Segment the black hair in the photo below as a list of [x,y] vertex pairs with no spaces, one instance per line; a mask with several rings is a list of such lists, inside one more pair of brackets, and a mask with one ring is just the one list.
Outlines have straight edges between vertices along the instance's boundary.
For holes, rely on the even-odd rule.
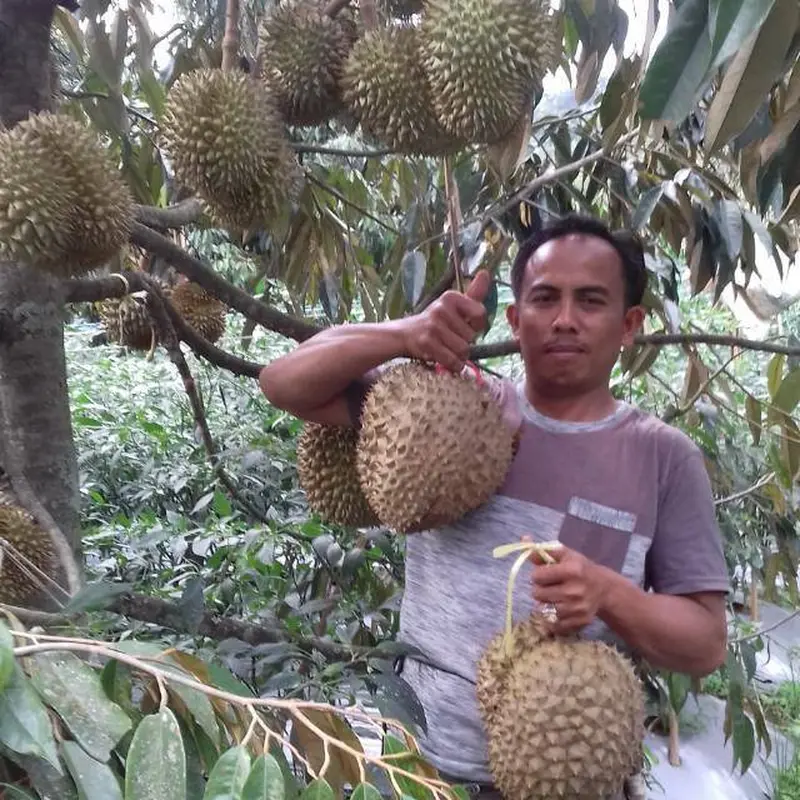
[[598,237],[606,241],[616,249],[622,263],[625,292],[626,309],[641,304],[648,279],[643,248],[637,236],[631,232],[624,230],[613,231],[603,222],[595,218],[578,214],[569,214],[543,226],[522,242],[512,266],[511,273],[512,289],[515,299],[519,300],[526,267],[530,259],[538,248],[547,242],[571,234],[584,234]]

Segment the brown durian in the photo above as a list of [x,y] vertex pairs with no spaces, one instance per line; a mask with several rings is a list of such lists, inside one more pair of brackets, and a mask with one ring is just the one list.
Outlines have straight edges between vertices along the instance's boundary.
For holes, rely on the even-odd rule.
[[410,533],[451,524],[486,502],[503,483],[513,457],[514,429],[504,420],[501,406],[473,379],[447,372],[438,372],[423,363],[410,362],[388,368],[369,389],[363,408],[357,460],[359,476],[366,498],[382,523],[400,533]]

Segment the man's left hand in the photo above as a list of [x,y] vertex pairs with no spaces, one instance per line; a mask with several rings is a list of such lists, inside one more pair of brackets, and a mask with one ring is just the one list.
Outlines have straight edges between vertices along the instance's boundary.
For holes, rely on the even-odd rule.
[[547,552],[556,563],[547,563],[535,551],[530,558],[536,566],[533,572],[533,598],[539,604],[550,604],[556,608],[557,620],[548,627],[557,635],[566,635],[577,632],[592,622],[597,615],[604,590],[604,572],[602,568],[575,550],[563,546]]

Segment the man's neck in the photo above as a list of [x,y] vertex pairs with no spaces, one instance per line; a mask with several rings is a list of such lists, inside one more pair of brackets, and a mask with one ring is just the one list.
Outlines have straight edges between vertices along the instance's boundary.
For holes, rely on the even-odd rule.
[[527,400],[536,411],[545,416],[557,420],[569,422],[591,422],[603,419],[613,414],[617,407],[617,402],[607,387],[601,387],[580,395],[551,393],[533,386],[530,381],[526,381],[525,388],[525,395]]

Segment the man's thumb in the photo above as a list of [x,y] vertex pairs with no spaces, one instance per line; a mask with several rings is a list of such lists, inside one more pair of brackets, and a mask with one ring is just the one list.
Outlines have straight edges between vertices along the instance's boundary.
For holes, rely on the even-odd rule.
[[491,282],[491,278],[490,273],[486,270],[480,270],[474,277],[465,291],[465,295],[479,302],[483,302],[488,292]]

